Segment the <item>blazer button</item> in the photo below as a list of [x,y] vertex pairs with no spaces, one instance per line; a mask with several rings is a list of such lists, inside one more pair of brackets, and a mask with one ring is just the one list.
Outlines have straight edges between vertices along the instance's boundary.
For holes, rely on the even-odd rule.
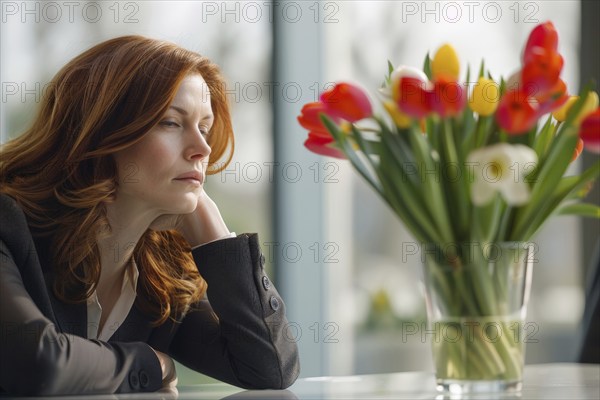
[[260,257],[260,261],[261,267],[264,267],[265,263],[265,258],[264,254],[261,253],[259,259]]
[[271,284],[269,278],[267,276],[263,276],[262,279],[262,283],[265,290],[268,290],[270,288]]
[[139,380],[142,388],[144,388],[148,386],[149,384],[149,377],[146,371],[142,370],[139,374]]
[[270,302],[271,308],[275,311],[279,310],[280,304],[278,300],[275,296],[273,296],[270,298]]
[[138,374],[134,371],[131,371],[129,375],[129,382],[132,389],[139,389],[139,378]]

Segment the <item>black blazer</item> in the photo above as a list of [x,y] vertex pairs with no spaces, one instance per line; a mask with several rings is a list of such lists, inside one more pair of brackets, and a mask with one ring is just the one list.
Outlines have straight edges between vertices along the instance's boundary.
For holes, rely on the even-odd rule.
[[216,241],[197,248],[192,253],[201,274],[208,284],[208,299],[197,303],[198,311],[190,311],[178,324],[169,320],[157,328],[151,326],[152,317],[146,314],[134,304],[124,322],[107,342],[87,339],[87,307],[85,303],[67,304],[57,299],[51,289],[55,273],[50,262],[47,241],[33,238],[29,229],[26,216],[13,198],[0,193],[0,390],[22,395],[49,395],[141,392],[155,391],[161,388],[162,373],[159,362],[151,347],[167,354],[187,367],[225,382],[247,389],[286,388],[294,382],[299,373],[299,363],[296,343],[288,338],[284,304],[275,288],[263,271],[264,261],[256,234],[243,234],[233,238]]

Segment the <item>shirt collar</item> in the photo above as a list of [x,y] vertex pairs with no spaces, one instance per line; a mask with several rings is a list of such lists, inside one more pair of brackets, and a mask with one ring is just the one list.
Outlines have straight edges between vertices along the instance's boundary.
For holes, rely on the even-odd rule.
[[132,255],[131,260],[128,267],[122,284],[121,293],[125,290],[127,284],[130,284],[132,289],[134,293],[136,292],[137,284],[139,276],[139,271],[136,263]]

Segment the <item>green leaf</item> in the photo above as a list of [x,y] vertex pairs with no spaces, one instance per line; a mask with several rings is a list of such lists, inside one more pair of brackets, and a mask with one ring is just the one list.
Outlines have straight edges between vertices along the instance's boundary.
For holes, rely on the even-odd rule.
[[578,203],[574,204],[565,205],[558,210],[558,215],[575,215],[585,217],[600,218],[600,207],[595,204],[587,203]]
[[460,146],[460,151],[464,150],[464,144],[468,139],[474,133],[475,129],[474,124],[475,126],[474,113],[468,105],[469,94],[471,89],[470,81],[470,68],[468,65],[467,69],[466,80],[465,94],[467,97],[467,103],[461,116],[461,126],[460,131],[463,135],[462,140],[457,141],[457,145]]
[[[454,139],[452,127],[449,120],[447,118],[442,125],[441,140],[444,157],[441,167],[443,184],[445,192],[449,194],[447,198],[448,210],[454,210],[450,217],[456,232],[455,238],[459,240],[463,238],[467,241],[468,233],[468,210],[470,206],[469,190],[469,186],[462,167],[464,164],[460,161]],[[444,171],[450,171],[452,166],[456,166],[461,171],[461,175],[455,179],[444,174]]]
[[536,122],[536,124],[524,135],[526,139],[526,143],[525,143],[528,147],[533,148],[534,146],[534,142],[536,138],[536,134],[538,130],[538,122]]
[[344,133],[340,131],[333,121],[326,115],[323,114],[319,117],[325,126],[332,135],[342,150],[346,155],[351,163],[366,181],[384,198],[381,186],[377,180],[373,177],[371,172],[367,169],[362,160],[357,155],[352,145],[346,137]]
[[430,59],[429,53],[427,53],[424,61],[423,68],[423,72],[425,73],[429,80],[432,80],[431,61],[431,57]]
[[425,205],[430,212],[442,238],[442,243],[449,243],[455,241],[453,237],[447,207],[446,196],[442,189],[442,185],[440,179],[440,174],[441,168],[439,160],[433,158],[432,151],[423,135],[420,133],[418,123],[414,122],[409,132],[409,137],[412,148],[415,155],[415,160],[418,166],[430,174],[433,173],[434,177],[425,175],[423,179],[424,186],[423,190]]
[[388,65],[388,72],[384,77],[384,82],[381,86],[382,88],[390,85],[391,79],[391,75],[394,69],[393,65],[390,60],[387,61]]
[[476,147],[480,147],[484,145],[490,145],[494,143],[502,141],[502,134],[496,120],[495,116],[488,116],[486,122],[484,134],[482,138],[484,140],[480,143],[478,143]]
[[500,99],[501,99],[503,95],[506,90],[506,83],[503,77],[502,76],[500,81],[499,88],[499,95]]
[[384,187],[385,193],[394,198],[396,203],[399,216],[404,220],[412,221],[412,230],[416,229],[425,237],[429,238],[434,241],[439,241],[438,234],[430,217],[426,212],[426,209],[422,206],[423,202],[420,198],[421,190],[415,190],[410,180],[397,169],[398,160],[394,160],[394,156],[392,155],[388,146],[382,146],[381,165],[377,172]]
[[550,114],[546,122],[539,133],[536,137],[534,141],[533,147],[537,154],[540,161],[544,159],[550,144],[554,136],[555,126],[552,122],[552,117]]
[[562,123],[558,132],[557,135],[560,135],[564,131],[569,129],[573,125],[573,121],[583,107],[589,93],[592,89],[593,84],[589,82],[583,89],[578,100],[572,105],[568,112],[566,120]]
[[466,75],[466,80],[465,82],[466,86],[466,90],[468,96],[470,85],[470,66],[471,65],[467,64]]
[[505,207],[505,204],[500,195],[496,193],[493,200],[487,204],[482,206],[473,206],[471,212],[471,243],[480,240],[484,242],[489,242],[493,241],[497,231],[499,222]]
[[484,77],[485,76],[484,61],[483,59],[482,59],[479,71],[478,78]]
[[438,234],[435,228],[435,224],[427,210],[422,204],[426,204],[426,200],[423,196],[424,192],[421,185],[420,164],[416,163],[406,143],[397,135],[392,135],[386,125],[381,120],[377,119],[380,125],[382,133],[382,149],[380,166],[378,169],[378,173],[382,181],[387,181],[390,185],[388,190],[398,194],[400,197],[399,202],[405,204],[407,212],[411,215],[426,234],[431,238],[437,238]]
[[584,187],[588,185],[600,176],[600,159],[597,162],[586,170],[580,176],[573,176],[563,177],[558,184],[552,194],[545,199],[540,203],[538,208],[530,223],[519,236],[513,236],[515,240],[527,240],[535,234],[542,225],[544,221],[552,215],[563,202],[570,199]]
[[[427,138],[432,149],[440,153],[440,124],[438,123],[439,119],[435,114],[426,117],[425,123],[426,125]],[[407,137],[411,137],[410,136],[407,132]]]
[[353,124],[351,127],[352,131],[352,136],[355,140],[359,146],[361,150],[366,157],[373,169],[376,169],[378,166],[378,164],[374,162],[370,155],[374,154],[379,155],[381,148],[376,149],[375,145],[379,143],[375,142],[366,140],[362,137],[362,134]]
[[540,214],[542,204],[547,200],[555,189],[557,184],[561,179],[569,164],[578,139],[576,132],[570,131],[558,136],[553,142],[549,151],[548,156],[535,176],[535,181],[532,188],[530,200],[528,204],[518,210],[516,215],[514,229],[510,237],[514,240],[528,240],[522,236],[534,222],[534,221]]
[[407,145],[400,138],[395,135],[390,135],[384,134],[382,137],[382,146],[388,151],[395,162],[395,166],[381,166],[385,168],[389,167],[391,171],[397,171],[405,177],[405,180],[412,182],[414,186],[411,190],[418,191],[421,193],[421,189],[416,187],[421,183],[420,175],[414,158]]
[[376,170],[385,192],[390,197],[391,207],[411,231],[419,240],[432,241],[437,241],[437,233],[430,228],[434,225],[423,212],[423,201],[421,197],[423,190],[419,187],[420,183],[419,178],[406,169],[415,166],[414,159],[406,141],[398,135],[392,134],[385,122],[379,118],[375,117],[380,126],[381,132],[380,161],[379,166]]

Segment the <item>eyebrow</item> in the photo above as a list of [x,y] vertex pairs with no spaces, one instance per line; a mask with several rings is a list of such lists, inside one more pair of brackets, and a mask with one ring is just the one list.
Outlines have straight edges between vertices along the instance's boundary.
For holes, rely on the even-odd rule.
[[[184,109],[180,107],[171,105],[169,108],[171,108],[175,110],[181,114],[185,116],[189,115],[188,114],[188,112]],[[202,121],[215,119],[213,114],[209,114],[202,118]]]

